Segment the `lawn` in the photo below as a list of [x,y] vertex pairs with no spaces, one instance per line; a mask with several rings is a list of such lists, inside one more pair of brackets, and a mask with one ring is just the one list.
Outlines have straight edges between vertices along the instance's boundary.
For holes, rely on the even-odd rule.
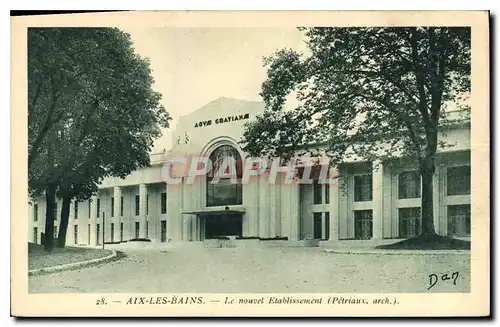
[[42,245],[32,243],[28,243],[28,270],[45,268],[84,261],[105,257],[111,254],[113,251],[100,249],[77,247],[54,248],[52,252],[45,252]]

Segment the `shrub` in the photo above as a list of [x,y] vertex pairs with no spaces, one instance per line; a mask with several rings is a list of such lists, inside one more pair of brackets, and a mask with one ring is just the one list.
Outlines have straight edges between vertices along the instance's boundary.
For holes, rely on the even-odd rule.
[[112,241],[107,241],[103,243],[106,244],[120,244],[121,242],[120,241],[116,241],[110,242]]
[[230,240],[230,238],[226,236],[214,236],[216,237],[212,237],[211,239],[222,240]]
[[265,238],[260,238],[261,241],[265,241],[280,240],[288,240],[288,237],[284,237],[276,236],[277,237]]

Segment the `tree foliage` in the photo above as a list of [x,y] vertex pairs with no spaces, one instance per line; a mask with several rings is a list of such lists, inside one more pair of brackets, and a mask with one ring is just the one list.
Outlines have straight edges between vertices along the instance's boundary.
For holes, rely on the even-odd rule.
[[[330,157],[332,162],[337,164],[352,156],[367,161],[405,156],[419,162],[423,180],[423,219],[430,223],[432,202],[429,207],[429,178],[434,172],[434,161],[437,148],[446,145],[438,143],[438,128],[447,121],[447,105],[461,106],[470,91],[470,27],[418,27],[357,28],[304,28],[309,54],[304,54],[288,49],[282,49],[264,60],[268,70],[261,94],[266,106],[266,111],[254,121],[247,124],[243,139],[244,150],[254,156],[266,154],[288,158],[306,145],[309,152],[320,151]],[[298,105],[287,109],[287,99],[295,93]]]
[[154,140],[161,135],[161,127],[167,128],[171,117],[160,103],[161,95],[152,89],[153,83],[149,61],[136,54],[129,35],[113,28],[33,28],[28,31],[28,150],[30,194],[35,197],[47,191],[47,185],[53,185],[59,197],[68,197],[83,200],[94,194],[103,178],[110,176],[125,177],[132,171],[150,164],[149,155]]

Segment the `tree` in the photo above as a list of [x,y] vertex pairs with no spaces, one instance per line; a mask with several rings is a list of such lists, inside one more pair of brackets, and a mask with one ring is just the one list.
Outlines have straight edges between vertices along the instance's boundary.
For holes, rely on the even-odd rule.
[[[266,105],[266,111],[253,122],[248,123],[243,138],[244,150],[254,156],[266,153],[273,156],[288,157],[306,143],[311,145],[308,149],[320,151],[330,157],[333,164],[340,164],[346,157],[355,156],[370,161],[375,159],[386,160],[396,157],[407,157],[418,161],[422,180],[422,234],[435,235],[433,219],[432,177],[435,171],[435,158],[438,147],[448,145],[438,142],[439,127],[447,121],[447,104],[459,106],[470,91],[470,29],[466,27],[441,28],[391,27],[387,28],[304,28],[309,52],[308,56],[289,49],[280,50],[264,60],[268,69],[267,78],[262,85],[261,95]],[[295,91],[298,104],[295,108],[286,108],[287,98]]]
[[[29,170],[30,194],[35,195],[42,193],[57,195],[63,199],[59,246],[64,246],[70,202],[74,198],[81,200],[87,199],[97,191],[97,187],[103,178],[110,176],[125,177],[132,171],[150,164],[149,155],[154,140],[161,135],[161,127],[167,128],[170,118],[164,107],[160,103],[161,95],[152,89],[153,82],[149,62],[135,53],[129,35],[113,28],[44,28],[29,30],[28,76],[29,84]],[[49,230],[54,218],[48,208],[46,219],[46,249],[51,250],[52,240]],[[55,198],[47,199],[47,209]]]

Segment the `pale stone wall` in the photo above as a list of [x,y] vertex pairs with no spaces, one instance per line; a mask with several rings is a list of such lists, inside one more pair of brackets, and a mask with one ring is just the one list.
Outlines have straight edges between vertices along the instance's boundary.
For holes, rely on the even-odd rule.
[[[74,204],[71,205],[69,225],[67,235],[67,244],[74,244],[74,226],[78,224],[78,244],[88,244],[93,246],[97,244],[97,224],[100,224],[100,239],[104,230],[107,242],[111,240],[111,223],[114,223],[114,241],[120,240],[120,224],[123,223],[123,240],[135,238],[135,225],[139,223],[139,237],[146,237],[146,223],[148,231],[147,237],[158,243],[161,239],[161,221],[166,221],[166,238],[174,242],[198,241],[203,238],[203,227],[199,217],[193,214],[182,214],[186,211],[203,210],[206,206],[206,179],[198,177],[192,185],[180,184],[167,186],[162,175],[162,163],[169,155],[196,156],[207,156],[219,145],[230,144],[239,150],[244,161],[245,156],[238,143],[243,131],[243,124],[265,109],[262,103],[220,98],[186,116],[180,118],[174,133],[173,148],[165,153],[151,155],[152,166],[135,171],[124,179],[106,178],[100,186],[99,194],[93,198],[89,209],[88,201],[79,202],[78,219],[74,219]],[[282,173],[274,185],[268,183],[269,170],[260,176],[251,176],[248,184],[242,186],[243,191],[242,208],[246,211],[243,215],[243,236],[255,236],[266,237],[285,236],[294,241],[313,238],[314,230],[313,221],[314,213],[322,213],[322,238],[326,238],[326,213],[329,213],[329,242],[336,242],[354,238],[354,210],[373,209],[373,239],[389,239],[399,237],[398,210],[402,208],[420,206],[420,199],[398,199],[398,172],[416,169],[415,163],[392,164],[382,163],[374,166],[370,163],[364,163],[354,160],[347,164],[331,168],[340,172],[338,182],[330,185],[329,203],[313,204],[313,185],[284,184]],[[446,129],[439,139],[450,143],[451,147],[441,150],[436,161],[436,173],[434,179],[434,212],[436,229],[441,234],[447,234],[447,205],[470,203],[470,196],[446,196],[446,167],[461,165],[470,165],[470,126],[465,124]],[[353,192],[355,175],[372,173],[373,191],[373,201],[355,202]],[[38,206],[38,221],[34,221],[33,204],[30,203],[28,241],[34,241],[34,227],[38,229],[37,242],[44,229],[45,207],[44,198],[35,200]],[[250,118],[216,124],[216,119],[232,116],[246,115]],[[161,214],[161,195],[166,192],[167,214]],[[139,215],[135,214],[135,195],[139,195]],[[58,199],[58,218],[55,224],[59,227],[59,218],[62,202]],[[120,215],[120,197],[124,200],[123,215]],[[111,214],[111,197],[115,198],[113,218]],[[100,198],[100,212],[97,218],[97,202]],[[146,214],[146,198],[149,198],[148,211]],[[104,212],[106,219],[105,227],[102,223]],[[202,124],[210,120],[211,124]]]

